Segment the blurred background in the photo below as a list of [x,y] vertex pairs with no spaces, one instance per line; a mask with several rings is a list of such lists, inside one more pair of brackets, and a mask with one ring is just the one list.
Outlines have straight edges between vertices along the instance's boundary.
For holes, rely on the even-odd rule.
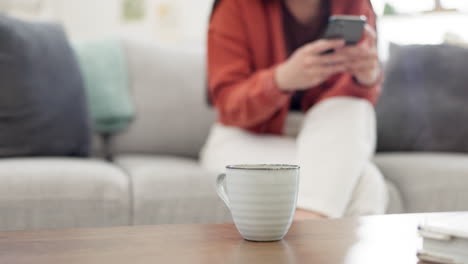
[[[180,45],[195,48],[203,48],[207,22],[213,0],[91,0],[0,0],[0,11],[24,18],[39,20],[51,20],[63,22],[71,38],[80,40],[101,37],[105,35],[113,35],[128,36],[141,39],[156,40],[161,44]],[[468,22],[468,1],[462,0],[372,0],[375,10],[380,17],[379,22],[381,55],[384,60],[387,55],[387,46],[390,41],[399,44],[438,44],[446,42],[456,42],[462,44],[468,41],[468,31],[464,29]]]
[[[208,20],[213,0],[0,0],[0,12],[22,19],[0,18],[0,144],[0,230],[12,230],[139,225],[232,222],[230,214],[212,188],[217,173],[209,171],[200,164],[199,157],[217,115],[206,103],[206,64],[205,47]],[[386,177],[390,193],[388,213],[406,213],[468,211],[468,109],[467,71],[468,63],[468,0],[371,0],[378,15],[379,47],[385,78],[380,99],[376,107],[378,137],[376,163]],[[22,20],[56,22],[64,25],[67,36],[55,26],[22,23]]]

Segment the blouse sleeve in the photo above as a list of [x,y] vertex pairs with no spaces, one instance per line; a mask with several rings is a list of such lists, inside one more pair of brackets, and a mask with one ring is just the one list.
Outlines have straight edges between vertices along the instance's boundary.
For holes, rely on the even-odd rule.
[[245,28],[246,26],[242,17],[242,13],[236,0],[224,0],[219,4],[211,20],[208,35],[208,81],[210,96],[219,113],[220,120],[223,124],[246,128],[254,126],[270,118],[290,100],[290,95],[281,91],[276,84],[274,74],[276,66],[258,71],[252,71],[253,57],[249,48]]

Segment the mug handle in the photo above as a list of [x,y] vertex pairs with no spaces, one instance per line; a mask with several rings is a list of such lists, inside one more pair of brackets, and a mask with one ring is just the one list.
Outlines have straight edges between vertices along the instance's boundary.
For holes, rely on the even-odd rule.
[[223,201],[230,210],[230,202],[226,192],[225,183],[226,174],[221,174],[219,175],[218,175],[216,183],[216,191],[218,195]]

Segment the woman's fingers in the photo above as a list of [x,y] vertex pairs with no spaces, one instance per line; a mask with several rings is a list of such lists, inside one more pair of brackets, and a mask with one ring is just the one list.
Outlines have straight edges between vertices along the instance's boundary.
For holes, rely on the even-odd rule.
[[348,63],[349,59],[346,55],[342,54],[337,54],[333,54],[320,56],[311,56],[306,58],[305,61],[305,67],[324,66]]
[[377,82],[376,81],[380,72],[380,67],[378,62],[374,60],[364,60],[366,61],[362,61],[352,64],[350,67],[349,71],[358,79],[360,83],[367,85]]
[[352,62],[354,63],[349,64],[349,67],[353,72],[357,71],[361,71],[364,69],[369,69],[371,70],[379,67],[379,62],[372,58],[364,60],[363,60]]
[[329,50],[335,50],[343,48],[345,45],[345,41],[343,40],[330,40],[322,39],[317,41],[316,41],[306,45],[304,48],[305,48],[306,53],[316,55],[318,55]]
[[365,25],[364,38],[370,42],[375,44],[377,41],[377,32],[368,24]]
[[317,62],[318,64],[323,65],[332,65],[337,64],[348,63],[349,61],[349,57],[344,54],[338,53],[332,53],[334,54],[327,55],[323,55],[318,57]]
[[311,69],[307,72],[311,78],[317,78],[322,82],[326,80],[331,76],[335,74],[346,72],[348,68],[346,64],[338,64],[336,65],[322,66],[321,69]]
[[[371,60],[376,61],[376,51],[372,46],[364,42],[355,47],[345,47],[345,40],[327,40],[323,39],[305,45],[293,53],[286,62],[282,63],[277,69],[275,75],[280,89],[287,91],[292,91],[314,87],[325,81],[334,74],[346,72],[352,73],[351,65],[355,71],[369,68]],[[330,50],[336,51],[329,54],[324,53]],[[360,74],[367,80],[366,74]]]
[[340,65],[333,65],[325,67],[324,66],[323,72],[327,77],[327,78],[332,75],[339,73],[346,72],[347,70],[347,66],[346,64],[342,64]]
[[339,51],[339,53],[343,54],[348,57],[352,59],[357,59],[362,58],[373,57],[377,59],[378,59],[378,54],[376,48],[369,47],[368,45],[360,44],[360,45],[349,47],[347,47]]
[[[320,40],[303,47],[302,51],[297,54],[298,58],[302,58],[302,65],[305,76],[311,84],[316,84],[325,81],[332,76],[336,74],[347,72],[357,75],[364,76],[363,79],[370,79],[366,77],[372,75],[372,74],[378,66],[378,59],[376,50],[370,47],[364,43],[362,43],[356,46],[346,47],[344,41],[340,40]],[[323,52],[328,50],[335,50],[335,52],[330,54],[323,54]]]
[[366,61],[373,61],[378,62],[379,60],[379,56],[377,52],[372,50],[365,50],[365,51],[350,55],[350,54],[347,55],[351,64],[354,64],[355,62]]
[[353,70],[354,74],[360,75],[367,74],[372,74],[377,71],[375,67],[373,66],[369,66],[369,65],[367,66],[362,66]]

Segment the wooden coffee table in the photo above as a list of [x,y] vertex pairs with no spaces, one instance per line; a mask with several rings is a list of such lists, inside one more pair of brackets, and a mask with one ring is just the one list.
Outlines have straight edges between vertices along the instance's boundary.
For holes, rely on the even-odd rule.
[[417,225],[425,219],[439,216],[442,214],[422,214],[420,215],[396,215],[358,218],[357,219],[306,221],[295,222],[285,239],[279,242],[265,243],[246,242],[241,238],[233,224],[189,225],[171,225],[93,229],[78,229],[43,231],[24,231],[0,232],[0,263],[7,264],[29,263],[34,264],[120,264],[207,263],[260,263],[357,264],[413,264],[418,263],[415,252],[422,245],[417,233]]

